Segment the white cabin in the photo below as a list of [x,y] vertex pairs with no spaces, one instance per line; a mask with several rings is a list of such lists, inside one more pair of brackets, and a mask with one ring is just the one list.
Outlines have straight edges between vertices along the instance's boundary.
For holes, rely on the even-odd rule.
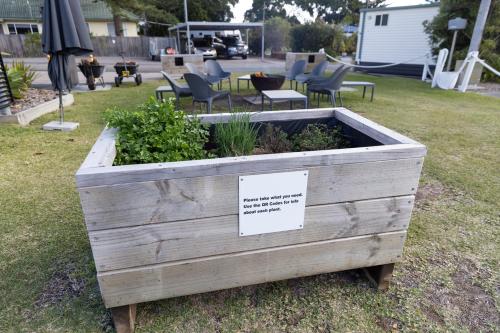
[[402,63],[397,66],[367,70],[367,72],[406,75],[421,75],[426,55],[431,53],[431,47],[428,36],[424,31],[423,21],[431,21],[439,12],[439,3],[399,7],[371,8],[360,9],[360,24],[357,45],[356,60],[358,64],[370,66],[394,63]]

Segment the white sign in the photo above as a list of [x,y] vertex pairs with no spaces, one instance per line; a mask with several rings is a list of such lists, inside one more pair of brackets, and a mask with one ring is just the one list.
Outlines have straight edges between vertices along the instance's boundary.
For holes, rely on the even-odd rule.
[[246,236],[291,230],[302,229],[304,225],[304,218],[308,175],[308,171],[297,171],[291,172],[244,176],[239,176],[239,236]]

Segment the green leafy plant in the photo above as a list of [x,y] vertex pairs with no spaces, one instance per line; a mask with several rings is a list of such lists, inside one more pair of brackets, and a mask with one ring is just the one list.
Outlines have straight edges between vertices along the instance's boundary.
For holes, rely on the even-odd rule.
[[250,115],[246,113],[234,113],[231,117],[228,123],[219,123],[215,125],[215,142],[217,146],[217,152],[220,157],[250,155],[255,148],[258,134],[258,129],[254,124],[250,122]]
[[195,118],[189,118],[181,111],[175,111],[173,103],[169,101],[163,103],[152,98],[147,102],[140,106],[137,110],[131,111],[116,108],[106,111],[105,118],[108,122],[108,126],[119,129],[116,139],[116,146],[117,154],[115,160],[115,165],[163,162],[201,159],[210,157],[204,148],[209,136],[208,130]]
[[261,148],[267,153],[278,153],[289,152],[292,148],[292,144],[288,137],[287,133],[283,131],[280,127],[276,127],[269,123],[265,127],[263,132],[258,141]]
[[36,77],[36,72],[32,71],[31,66],[23,64],[25,62],[18,62],[14,61],[11,66],[5,65],[10,87],[14,98],[17,99],[22,99],[26,91],[31,87],[33,82]]
[[295,151],[306,151],[347,148],[349,144],[343,137],[341,133],[341,128],[338,126],[330,129],[326,124],[308,124],[303,131],[292,138],[293,145]]

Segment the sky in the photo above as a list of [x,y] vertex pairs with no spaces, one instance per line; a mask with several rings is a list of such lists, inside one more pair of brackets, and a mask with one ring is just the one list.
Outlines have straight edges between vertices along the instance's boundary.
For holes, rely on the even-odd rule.
[[[252,4],[253,0],[239,0],[239,2],[234,6],[233,11],[234,18],[230,21],[235,22],[242,22],[244,18],[244,14],[246,10],[250,9]],[[388,7],[401,6],[415,5],[427,3],[425,0],[386,0],[386,4]],[[299,9],[292,6],[288,6],[287,11],[291,14],[295,14],[300,21],[303,22],[312,20],[312,17],[307,13]]]

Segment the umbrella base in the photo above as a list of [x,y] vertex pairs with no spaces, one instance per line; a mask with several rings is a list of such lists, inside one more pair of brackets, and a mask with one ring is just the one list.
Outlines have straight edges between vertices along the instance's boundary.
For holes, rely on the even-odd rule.
[[72,131],[79,127],[79,123],[73,122],[67,122],[51,121],[51,122],[44,124],[42,128],[43,130],[58,131],[64,131],[62,132]]

